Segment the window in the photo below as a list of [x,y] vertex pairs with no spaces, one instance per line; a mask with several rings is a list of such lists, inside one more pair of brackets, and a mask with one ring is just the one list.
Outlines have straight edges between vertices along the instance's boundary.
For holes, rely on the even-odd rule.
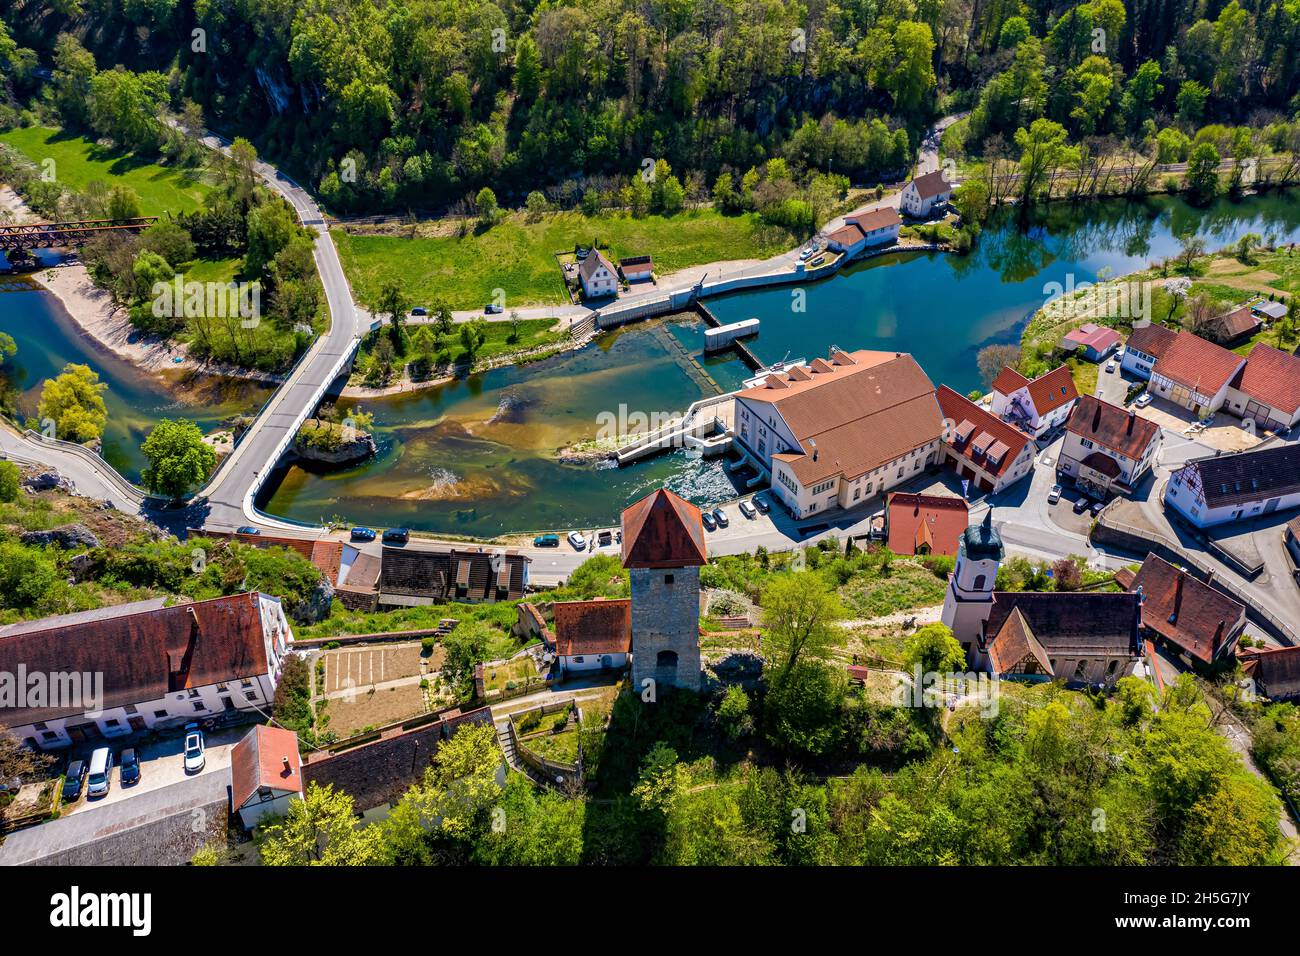
[[44,722],[37,722],[33,724],[34,729],[39,730],[44,730],[47,728],[47,724]]
[[168,711],[164,710],[156,710],[153,714],[154,718],[159,719],[165,718],[169,716]]
[[114,718],[109,718],[104,721],[104,725],[107,727],[115,727],[119,725],[119,721]]
[[676,652],[671,650],[663,650],[658,652],[656,660],[656,666],[660,668],[676,668],[678,664],[678,656]]
[[973,583],[973,590],[980,590],[984,589],[986,581],[986,574],[977,574]]
[[58,734],[52,731],[46,730],[42,732],[42,738],[47,741],[52,740],[58,739]]
[[247,701],[255,703],[257,699],[255,693],[251,692],[245,692],[244,695]]
[[201,701],[196,701],[193,703],[193,707],[196,712],[201,712],[206,709],[205,704]]
[[1118,664],[1119,663],[1117,659],[1112,659],[1107,668],[1107,676],[1109,677],[1114,675],[1116,671]]
[[1085,678],[1087,669],[1088,661],[1086,660],[1079,660],[1075,669],[1074,676],[1075,680],[1082,680]]
[[664,585],[672,585],[674,582],[674,574],[665,574],[664,579]]

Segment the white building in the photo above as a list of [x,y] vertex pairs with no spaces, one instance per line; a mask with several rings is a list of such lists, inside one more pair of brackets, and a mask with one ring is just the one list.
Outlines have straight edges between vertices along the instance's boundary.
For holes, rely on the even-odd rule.
[[935,171],[914,179],[903,189],[900,205],[903,213],[914,218],[923,218],[929,216],[935,208],[948,202],[952,195],[954,187],[945,180],[942,171]]
[[1149,323],[1145,325],[1135,325],[1126,345],[1121,365],[1124,372],[1144,380],[1149,380],[1156,362],[1176,336],[1177,332],[1159,325]]
[[1058,459],[1058,472],[1074,477],[1079,486],[1092,494],[1105,497],[1115,494],[1130,494],[1135,486],[1152,467],[1161,442],[1162,434],[1158,424],[1137,415],[1135,411],[1112,405],[1093,396],[1081,396],[1066,425],[1066,435]]
[[251,830],[268,817],[282,816],[287,813],[290,802],[303,796],[303,784],[297,734],[284,728],[258,724],[231,748],[231,812],[237,814],[246,829]]
[[578,272],[584,298],[591,299],[618,295],[618,278],[616,269],[600,251],[593,247],[579,265]]
[[1164,501],[1191,523],[1202,528],[1283,510],[1300,505],[1300,445],[1291,444],[1258,450],[1218,455],[1190,461],[1171,475],[1166,486]]
[[49,749],[150,729],[178,727],[189,721],[233,711],[269,708],[293,636],[279,599],[256,592],[166,606],[162,598],[0,627],[0,674],[40,677],[41,688],[26,682],[16,697],[5,701],[0,685],[0,718],[27,746]]
[[1066,422],[1079,396],[1069,368],[1063,365],[1031,381],[1010,367],[1003,369],[993,381],[991,406],[993,413],[1037,438]]
[[846,218],[844,226],[829,235],[827,245],[832,251],[843,252],[849,259],[868,248],[897,243],[902,219],[893,208],[885,207],[856,216]]
[[736,394],[735,428],[739,447],[771,476],[773,493],[797,519],[835,508],[852,508],[876,494],[883,494],[930,465],[943,463],[942,419],[933,384],[909,353],[860,351],[850,353],[833,349],[829,357],[766,376],[763,384]]
[[1163,348],[1151,369],[1149,392],[1185,408],[1202,418],[1220,409],[1226,400],[1229,384],[1245,365],[1245,359],[1237,354],[1186,331],[1179,331]]
[[631,649],[631,603],[630,599],[612,600],[598,599],[587,601],[557,602],[553,605],[556,654],[562,674],[566,676],[583,672],[620,670],[626,667]]
[[974,489],[989,493],[1000,492],[1031,473],[1037,449],[1029,435],[946,386],[939,386],[937,397],[946,424],[943,447],[947,464]]

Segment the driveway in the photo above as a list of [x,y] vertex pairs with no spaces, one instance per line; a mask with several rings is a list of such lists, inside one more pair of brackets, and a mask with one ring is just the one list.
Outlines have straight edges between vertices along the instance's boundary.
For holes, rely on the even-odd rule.
[[1209,448],[1209,455],[1217,450],[1228,451],[1238,451],[1259,445],[1260,439],[1243,427],[1241,420],[1223,411],[1215,414],[1215,424],[1208,428],[1189,433],[1188,429],[1197,423],[1197,417],[1191,411],[1165,399],[1153,396],[1151,404],[1136,412],[1142,417],[1154,422],[1167,431],[1165,435],[1193,438]]
[[1120,371],[1117,360],[1115,372],[1106,372],[1106,364],[1113,359],[1106,359],[1099,364],[1096,397],[1113,405],[1123,407],[1130,383]]

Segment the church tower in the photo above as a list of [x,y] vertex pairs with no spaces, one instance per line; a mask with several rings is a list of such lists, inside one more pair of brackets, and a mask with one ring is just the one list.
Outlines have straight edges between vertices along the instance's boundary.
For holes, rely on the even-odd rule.
[[992,524],[992,510],[990,506],[981,525],[971,525],[961,535],[954,570],[950,577],[941,619],[951,630],[966,652],[968,665],[974,668],[980,665],[979,637],[991,613],[997,573],[1005,552],[1000,536]]
[[699,569],[708,562],[700,509],[663,488],[627,508],[622,515],[622,561],[630,573],[632,630],[632,676],[634,692],[641,693],[646,678],[653,679],[658,686],[669,685],[697,691],[701,683],[699,636]]

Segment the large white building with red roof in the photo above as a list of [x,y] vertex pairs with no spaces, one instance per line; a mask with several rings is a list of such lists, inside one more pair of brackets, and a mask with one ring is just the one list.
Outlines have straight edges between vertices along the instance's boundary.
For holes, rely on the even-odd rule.
[[945,430],[943,444],[944,461],[974,488],[989,493],[998,493],[1031,473],[1036,449],[1030,435],[946,386],[938,388],[937,399],[944,418]]
[[991,407],[994,413],[1037,438],[1065,423],[1079,396],[1069,368],[1063,365],[1032,380],[1006,366],[993,381]]
[[874,210],[855,216],[846,217],[845,225],[834,231],[828,237],[828,246],[832,251],[843,252],[849,259],[868,248],[897,242],[902,220],[895,209],[887,207]]
[[737,442],[770,475],[773,494],[797,519],[836,508],[852,508],[874,495],[881,495],[929,466],[941,463],[943,423],[932,382],[910,354],[861,350],[850,353],[832,349],[830,357],[767,376],[763,383],[736,395],[735,425]]
[[1226,408],[1244,420],[1254,421],[1257,426],[1275,431],[1292,427],[1300,422],[1300,357],[1262,343],[1256,344],[1248,355],[1246,362],[1230,382],[1226,398]]
[[948,202],[952,195],[954,186],[947,182],[942,171],[935,171],[915,178],[904,187],[900,199],[900,209],[907,215],[918,218],[930,215],[936,207]]

